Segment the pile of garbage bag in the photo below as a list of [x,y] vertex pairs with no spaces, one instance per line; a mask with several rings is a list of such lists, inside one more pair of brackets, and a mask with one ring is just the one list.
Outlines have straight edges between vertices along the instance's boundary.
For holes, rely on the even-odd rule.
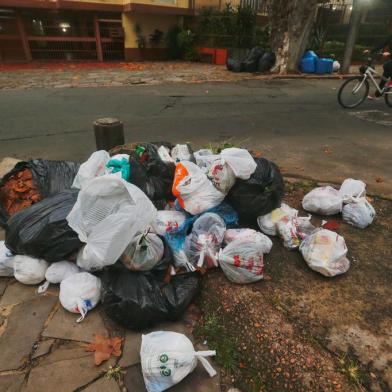
[[276,57],[274,53],[267,51],[260,47],[256,46],[250,50],[248,54],[243,58],[228,58],[226,65],[228,70],[234,72],[258,72],[263,73],[267,72],[274,66],[276,61]]

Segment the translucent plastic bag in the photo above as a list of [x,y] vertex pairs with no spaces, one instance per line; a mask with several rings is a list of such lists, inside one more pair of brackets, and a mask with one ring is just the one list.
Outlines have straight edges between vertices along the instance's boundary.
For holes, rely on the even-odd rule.
[[50,284],[57,284],[61,283],[61,281],[74,274],[80,272],[79,267],[74,263],[67,261],[60,261],[51,264],[46,271],[45,276],[46,282],[38,288],[38,293],[42,293],[46,291]]
[[279,235],[282,239],[285,247],[291,250],[296,249],[299,247],[303,239],[313,232],[317,228],[310,223],[311,216],[307,217],[285,216],[277,222],[276,226]]
[[163,236],[168,232],[171,232],[179,229],[185,221],[186,217],[185,213],[178,211],[162,210],[157,212],[155,220],[152,224],[152,228],[156,234]]
[[345,180],[344,180],[339,191],[343,199],[353,197],[362,197],[366,196],[366,184],[359,180],[355,180],[350,178]]
[[303,197],[302,205],[305,210],[310,212],[315,213],[322,215],[334,215],[340,213],[342,209],[343,199],[339,191],[329,186],[322,187],[316,188],[311,191]]
[[300,246],[300,251],[305,260],[310,268],[327,277],[332,277],[347,272],[350,266],[350,261],[346,258],[347,250],[344,238],[338,234],[329,230],[323,229],[315,231],[302,242]]
[[224,235],[226,228],[225,222],[223,220],[220,216],[214,213],[205,213],[198,218],[194,223],[192,230],[185,243],[185,251],[188,257],[188,260],[194,265],[200,268],[204,266],[207,268],[217,267],[218,263],[216,259],[217,254],[223,241]]
[[164,244],[160,237],[156,234],[145,232],[145,233],[137,235],[126,248],[120,259],[127,268],[134,271],[147,271],[152,269],[159,263],[163,256],[164,252]]
[[160,158],[163,162],[169,163],[173,163],[175,162],[173,158],[170,155],[170,149],[162,145],[158,148],[158,150],[157,151]]
[[196,159],[196,164],[201,168],[204,173],[208,173],[209,170],[211,166],[215,161],[220,159],[222,157],[218,154],[214,154],[211,149],[200,149],[194,153],[195,161]]
[[219,205],[223,200],[225,196],[222,192],[218,191],[207,177],[197,165],[191,162],[184,161],[176,165],[175,176],[173,186],[173,193],[178,199],[180,206],[192,215],[196,215]]
[[227,229],[224,235],[224,241],[226,245],[238,239],[241,240],[246,240],[263,243],[263,254],[267,254],[271,251],[273,244],[269,237],[253,229],[247,228],[241,228],[237,229]]
[[265,215],[258,217],[257,221],[260,228],[263,233],[274,236],[278,234],[277,227],[277,223],[284,218],[294,217],[298,215],[298,211],[284,203],[282,203],[280,208],[275,209],[269,213]]
[[81,272],[71,275],[65,279],[60,284],[60,288],[59,299],[62,306],[67,310],[73,313],[80,313],[81,317],[76,322],[80,322],[84,319],[86,314],[97,305],[100,300],[101,290],[101,282],[99,278],[87,272]]
[[264,247],[263,242],[250,240],[237,239],[233,241],[223,249],[220,250],[218,258],[220,266],[228,279],[233,282],[243,284],[255,282],[263,279],[264,267],[263,253]]
[[196,368],[198,361],[204,366],[210,377],[214,377],[216,372],[205,357],[216,356],[216,351],[195,351],[192,342],[184,335],[179,333],[168,331],[157,331],[146,335],[142,335],[142,342],[140,354],[143,376],[146,388],[148,392],[163,392],[181,381]]
[[171,151],[171,155],[173,160],[176,162],[189,161],[193,161],[194,159],[193,154],[190,148],[187,144],[177,144]]
[[45,273],[49,265],[45,260],[33,258],[28,256],[16,255],[14,258],[14,275],[15,279],[24,284],[29,285],[33,285],[41,283],[45,278]]
[[217,189],[226,195],[235,183],[236,178],[234,173],[230,166],[222,160],[218,160],[213,162],[209,170],[207,175]]
[[14,274],[14,257],[13,255],[5,245],[4,241],[0,241],[0,276],[4,277],[13,276]]
[[223,161],[229,165],[233,172],[236,178],[244,180],[248,180],[255,171],[257,167],[257,165],[255,161],[247,149],[233,148],[235,147],[222,150],[221,155]]
[[342,212],[343,220],[347,223],[359,228],[363,229],[370,225],[373,221],[376,215],[375,210],[365,197],[355,198],[350,198],[345,201],[349,203],[344,206]]
[[75,205],[67,218],[70,227],[78,233],[80,241],[87,243],[78,253],[77,262],[78,266],[86,270],[98,270],[108,265],[114,264],[119,258],[135,235],[144,231],[155,218],[156,210],[152,203],[142,191],[134,185],[114,176],[107,175],[90,180],[79,194]]
[[96,177],[102,176],[107,174],[106,165],[110,159],[110,156],[107,151],[100,150],[95,152],[90,156],[88,160],[81,165],[73,182],[72,186],[73,188],[82,189],[86,184],[90,180]]

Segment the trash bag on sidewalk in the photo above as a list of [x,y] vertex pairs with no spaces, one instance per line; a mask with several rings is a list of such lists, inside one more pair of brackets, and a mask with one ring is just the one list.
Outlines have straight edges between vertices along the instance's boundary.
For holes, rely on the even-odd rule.
[[367,200],[365,197],[353,197],[349,198],[346,198],[344,202],[349,203],[344,205],[342,211],[343,220],[347,223],[351,224],[355,227],[363,229],[370,225],[373,221],[376,215],[375,209],[373,207]]
[[49,262],[54,262],[63,260],[72,253],[78,250],[82,245],[77,234],[71,228],[66,220],[67,216],[74,206],[78,196],[78,191],[69,189],[49,197],[15,214],[9,219],[6,230],[6,245],[14,254],[22,254],[44,259]]
[[238,73],[244,71],[242,62],[243,63],[241,59],[228,58],[226,64],[227,69],[230,71]]
[[201,168],[203,172],[207,174],[211,166],[216,160],[220,159],[220,155],[219,154],[215,154],[209,149],[200,149],[194,153],[195,161],[196,159],[196,164]]
[[216,161],[211,165],[207,175],[209,179],[218,190],[224,194],[227,194],[234,184],[235,184],[236,178],[234,173],[230,166],[221,159]]
[[78,266],[86,270],[98,270],[117,261],[123,253],[136,234],[144,231],[155,218],[156,210],[152,203],[139,188],[115,176],[105,175],[89,181],[80,192],[76,203],[67,218],[70,227],[78,233],[80,240],[86,244],[78,253],[77,262]]
[[226,228],[225,222],[223,220],[220,216],[214,213],[204,213],[194,222],[192,231],[186,239],[185,244],[185,252],[190,262],[195,266],[199,267],[212,268],[218,266],[217,258],[217,254],[221,246]]
[[251,50],[244,60],[242,62],[242,69],[246,72],[256,72],[258,67],[259,59],[264,55],[265,51],[260,47],[255,47],[251,49]]
[[264,265],[263,252],[265,248],[264,242],[262,241],[243,239],[237,239],[228,244],[225,248],[220,250],[218,258],[220,266],[228,279],[235,283],[243,284],[255,282],[263,279]]
[[198,273],[192,273],[173,276],[170,283],[165,283],[162,274],[150,272],[144,273],[131,271],[125,268],[120,262],[115,265],[106,268],[101,275],[102,285],[102,305],[104,310],[108,317],[123,326],[130,329],[142,329],[164,321],[173,321],[178,319],[185,311],[200,290],[200,285]]
[[323,187],[319,187],[314,189],[305,195],[302,202],[302,206],[304,210],[322,215],[334,215],[340,213],[342,210],[343,199],[340,192],[330,186]]
[[127,247],[120,258],[121,262],[129,269],[135,271],[147,271],[153,269],[162,259],[164,252],[164,243],[158,235],[147,231],[136,236]]
[[28,256],[16,255],[14,258],[14,275],[15,279],[24,284],[29,285],[33,285],[41,283],[45,278],[45,274],[47,269],[49,265],[45,260],[33,258]]
[[315,231],[302,242],[299,249],[302,255],[310,268],[327,277],[332,277],[347,272],[350,266],[350,261],[346,258],[347,250],[344,238],[335,232],[325,229],[321,229]]
[[190,145],[188,144],[178,144],[171,149],[171,154],[172,158],[176,163],[184,161],[188,161],[195,162],[192,149]]
[[152,224],[152,228],[155,233],[159,235],[164,236],[168,232],[177,231],[184,223],[186,218],[186,214],[180,211],[170,211],[162,210],[157,212],[155,220]]
[[224,238],[224,243],[227,245],[236,240],[250,241],[259,242],[263,244],[263,253],[267,255],[271,251],[273,244],[269,237],[253,229],[247,228],[240,228],[238,229],[229,229],[225,231]]
[[200,214],[210,209],[219,205],[223,200],[225,196],[222,192],[218,191],[207,177],[197,165],[191,162],[184,161],[176,165],[175,175],[172,189],[179,202],[180,206],[193,215]]
[[275,65],[276,59],[275,53],[267,52],[258,60],[257,69],[257,71],[261,73],[267,72],[271,70],[271,68]]
[[168,331],[156,331],[142,336],[142,341],[140,354],[143,376],[146,388],[148,392],[161,392],[170,388],[181,381],[189,374],[194,371],[199,360],[211,377],[215,376],[216,372],[205,357],[216,356],[216,351],[195,351],[192,342],[184,335],[179,333]]
[[80,272],[80,270],[75,263],[67,261],[60,261],[51,264],[48,268],[45,273],[46,282],[38,288],[38,293],[42,293],[46,291],[50,284],[57,284],[61,283],[61,281],[74,274]]
[[81,164],[72,185],[72,188],[82,189],[88,181],[94,178],[107,174],[106,166],[109,160],[110,160],[110,156],[108,152],[104,150],[100,150],[91,154],[87,161]]
[[297,216],[298,212],[296,209],[292,208],[283,202],[280,207],[275,209],[266,215],[260,216],[257,219],[258,224],[262,232],[268,235],[274,236],[278,234],[277,227],[277,223],[281,220],[286,217],[293,217]]
[[4,277],[13,276],[14,274],[14,257],[12,253],[5,245],[4,241],[0,241],[0,277]]
[[258,216],[267,214],[274,209],[280,206],[284,193],[284,184],[282,176],[278,168],[274,163],[262,158],[254,158],[257,166],[255,171],[248,180],[237,180],[235,185],[230,190],[227,200],[238,213],[240,218],[248,220],[256,220]]
[[222,159],[229,165],[233,172],[236,178],[244,180],[248,180],[255,171],[257,167],[257,165],[255,161],[249,152],[245,149],[238,148],[232,147],[234,148],[227,148],[222,150],[221,155]]
[[[76,174],[79,168],[79,164],[74,162],[60,161],[53,161],[37,159],[35,160],[18,162],[13,169],[3,177],[0,183],[0,226],[6,227],[6,222],[10,215],[9,211],[17,212],[49,196],[70,188],[74,180]],[[10,190],[7,186],[7,182],[17,179],[18,173],[27,169],[26,174],[31,173],[30,179],[18,181],[17,192],[13,186]],[[28,199],[22,197],[25,196],[24,190],[28,188],[31,189],[36,189],[39,193],[33,192],[34,196]]]
[[345,179],[341,186],[339,191],[343,199],[353,197],[362,197],[366,196],[366,184],[362,181],[349,178],[350,179]]
[[73,274],[61,281],[60,286],[59,300],[63,307],[70,312],[81,314],[80,318],[75,321],[77,322],[82,322],[87,313],[97,305],[100,300],[101,294],[101,282],[99,278],[87,272],[81,272]]

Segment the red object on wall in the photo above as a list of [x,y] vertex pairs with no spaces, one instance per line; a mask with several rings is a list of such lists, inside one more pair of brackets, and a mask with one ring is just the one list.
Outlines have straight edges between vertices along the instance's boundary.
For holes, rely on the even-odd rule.
[[220,65],[225,65],[227,60],[228,53],[227,49],[216,49],[215,52],[215,64]]

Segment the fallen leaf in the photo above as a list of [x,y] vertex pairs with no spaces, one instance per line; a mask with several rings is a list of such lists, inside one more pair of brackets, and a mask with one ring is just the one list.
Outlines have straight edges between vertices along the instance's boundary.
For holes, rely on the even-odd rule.
[[121,349],[122,339],[118,337],[110,338],[104,336],[98,335],[94,335],[93,342],[86,347],[86,351],[94,352],[95,363],[97,366],[111,357],[109,356],[114,356],[119,357],[121,354]]
[[242,362],[240,362],[239,365],[240,368],[247,368],[246,364]]
[[385,181],[384,180],[382,177],[376,177],[375,180],[377,183],[381,183]]

